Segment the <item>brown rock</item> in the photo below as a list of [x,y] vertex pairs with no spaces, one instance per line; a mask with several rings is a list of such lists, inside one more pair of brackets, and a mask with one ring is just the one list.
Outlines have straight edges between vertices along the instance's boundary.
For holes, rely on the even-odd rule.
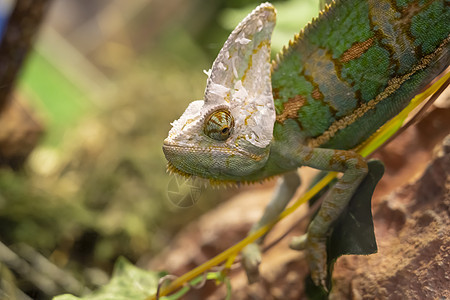
[[335,279],[338,287],[333,292],[333,297],[337,298],[360,299],[450,299],[450,153],[450,135],[445,141],[437,156],[422,175],[416,182],[407,185],[384,199],[376,209],[374,214],[375,228],[379,249],[378,253],[370,256],[344,257],[338,261],[335,271]]

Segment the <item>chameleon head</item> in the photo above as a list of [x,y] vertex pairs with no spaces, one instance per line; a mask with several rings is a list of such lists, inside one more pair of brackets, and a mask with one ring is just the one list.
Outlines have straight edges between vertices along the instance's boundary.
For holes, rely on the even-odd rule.
[[218,180],[233,180],[238,181],[262,168],[268,157],[275,119],[275,112],[271,87],[270,40],[275,23],[276,14],[274,6],[266,3],[259,6],[242,21],[231,34],[220,51],[209,73],[204,99],[192,102],[180,118],[172,123],[172,128],[164,142],[163,151],[169,163],[169,169],[187,176],[191,175]]

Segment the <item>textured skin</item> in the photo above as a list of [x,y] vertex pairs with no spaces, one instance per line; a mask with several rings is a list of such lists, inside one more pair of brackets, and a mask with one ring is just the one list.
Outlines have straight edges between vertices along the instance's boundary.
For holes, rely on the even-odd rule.
[[275,129],[275,141],[278,137],[277,133],[285,130],[300,132],[300,136],[309,146],[344,149],[352,149],[366,139],[377,129],[407,105],[413,96],[449,65],[450,2],[442,0],[434,1],[414,1],[370,0],[368,1],[339,1],[326,11],[295,40],[275,64],[272,76],[272,85],[277,116],[276,126],[281,128]]

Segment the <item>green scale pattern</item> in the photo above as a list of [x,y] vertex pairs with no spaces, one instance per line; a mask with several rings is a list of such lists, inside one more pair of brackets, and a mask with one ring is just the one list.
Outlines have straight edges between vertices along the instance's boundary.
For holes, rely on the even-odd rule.
[[[436,53],[424,69],[414,72],[388,96],[383,98],[374,108],[367,111],[362,118],[358,118],[340,129],[319,146],[328,148],[349,149],[353,148],[365,140],[387,121],[403,109],[416,94],[449,65],[450,1],[446,0],[423,1],[391,0],[375,0],[363,1],[341,0],[308,26],[300,36],[283,54],[272,74],[272,83],[276,112],[279,117],[289,102],[300,98],[304,100],[295,117],[275,122],[274,138],[277,142],[277,133],[285,130],[290,131],[292,135],[307,141],[320,136],[336,122],[353,113],[358,109],[384,92],[393,78],[400,78],[421,63],[421,58],[426,55]],[[365,48],[352,59],[343,59],[352,47],[362,43],[367,43]],[[448,41],[442,46],[444,40]]]

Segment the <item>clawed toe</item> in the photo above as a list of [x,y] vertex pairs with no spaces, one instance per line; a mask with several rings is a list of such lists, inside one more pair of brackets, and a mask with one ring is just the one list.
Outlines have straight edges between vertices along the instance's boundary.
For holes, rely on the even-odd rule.
[[259,245],[252,243],[243,249],[242,254],[242,262],[247,275],[248,281],[249,283],[253,283],[259,280],[259,266],[261,262],[261,253]]
[[294,250],[305,250],[307,246],[307,235],[305,234],[301,236],[293,237],[289,245],[290,248]]
[[317,286],[322,286],[326,291],[327,266],[326,239],[321,237],[311,237],[305,234],[301,236],[293,238],[290,244],[290,247],[295,250],[306,250],[306,255],[310,269],[312,279]]

